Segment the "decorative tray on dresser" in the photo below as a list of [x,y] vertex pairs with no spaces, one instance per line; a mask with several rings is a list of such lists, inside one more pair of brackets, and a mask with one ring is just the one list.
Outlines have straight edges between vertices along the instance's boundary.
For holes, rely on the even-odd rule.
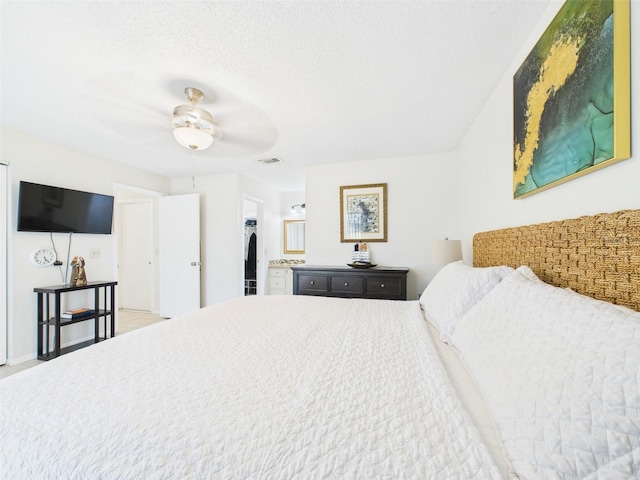
[[407,300],[406,280],[409,269],[400,267],[386,267],[354,268],[347,266],[319,266],[305,265],[303,266],[292,266],[293,276],[293,295],[302,295],[327,296],[334,297],[402,300]]

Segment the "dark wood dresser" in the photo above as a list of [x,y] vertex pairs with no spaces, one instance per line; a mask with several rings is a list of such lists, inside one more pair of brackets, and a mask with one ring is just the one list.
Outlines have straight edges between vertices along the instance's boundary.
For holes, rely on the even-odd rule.
[[409,269],[392,267],[375,267],[367,269],[359,269],[346,266],[322,266],[302,265],[292,267],[293,275],[293,295],[328,296],[332,297],[377,299],[406,300],[407,296],[406,280]]

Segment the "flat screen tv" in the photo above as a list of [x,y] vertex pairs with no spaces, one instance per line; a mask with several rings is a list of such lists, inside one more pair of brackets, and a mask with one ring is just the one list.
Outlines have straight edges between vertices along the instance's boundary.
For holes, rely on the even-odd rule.
[[57,187],[21,181],[20,184],[18,210],[18,221],[17,230],[27,232],[54,232],[96,234],[111,234],[114,197],[112,196]]

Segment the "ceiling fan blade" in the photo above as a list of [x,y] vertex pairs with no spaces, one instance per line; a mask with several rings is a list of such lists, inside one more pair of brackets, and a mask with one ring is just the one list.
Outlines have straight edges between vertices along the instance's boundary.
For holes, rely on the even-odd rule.
[[156,145],[160,143],[168,145],[175,142],[171,133],[172,129],[170,119],[160,125],[156,123],[119,120],[114,118],[96,118],[98,122],[110,131],[124,138],[131,142],[152,145]]
[[163,108],[164,103],[171,105],[171,100],[166,98],[157,82],[144,78],[138,73],[122,71],[120,72],[113,72],[94,77],[85,82],[81,94],[82,96],[95,103],[98,108],[110,107],[130,113],[141,113],[146,112],[160,114],[166,114],[166,109]]
[[225,131],[220,141],[226,143],[235,145],[248,150],[255,150],[255,153],[260,153],[274,146],[277,139],[277,135],[265,134],[260,135],[255,133],[233,133]]
[[[214,144],[206,150],[213,156],[234,158],[262,153],[273,147],[278,139],[278,132],[268,117],[255,105],[220,87],[209,87],[200,82],[181,79],[166,81],[147,78],[144,73],[123,71],[103,74],[86,81],[81,95],[87,100],[90,115],[106,128],[125,137],[130,141],[156,145],[177,144],[170,131],[174,128],[174,116],[178,110],[182,126],[194,125],[199,128],[213,124]],[[192,105],[184,89],[195,88],[202,91],[203,97]],[[204,123],[203,116],[208,117]]]

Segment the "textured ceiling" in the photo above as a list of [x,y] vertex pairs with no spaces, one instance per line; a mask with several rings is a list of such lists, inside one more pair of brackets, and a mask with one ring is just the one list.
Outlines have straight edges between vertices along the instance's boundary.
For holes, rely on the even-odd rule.
[[[1,1],[1,123],[75,148],[170,177],[235,171],[268,182],[281,191],[303,190],[305,165],[443,152],[455,149],[494,88],[549,5],[548,0],[359,1],[257,2],[129,1]],[[200,87],[208,98],[201,106],[211,111],[224,132],[222,139],[191,158],[191,152],[175,142],[170,129],[172,107],[187,103],[182,90],[188,86]],[[271,157],[279,157],[283,163],[267,166],[256,160]]]

